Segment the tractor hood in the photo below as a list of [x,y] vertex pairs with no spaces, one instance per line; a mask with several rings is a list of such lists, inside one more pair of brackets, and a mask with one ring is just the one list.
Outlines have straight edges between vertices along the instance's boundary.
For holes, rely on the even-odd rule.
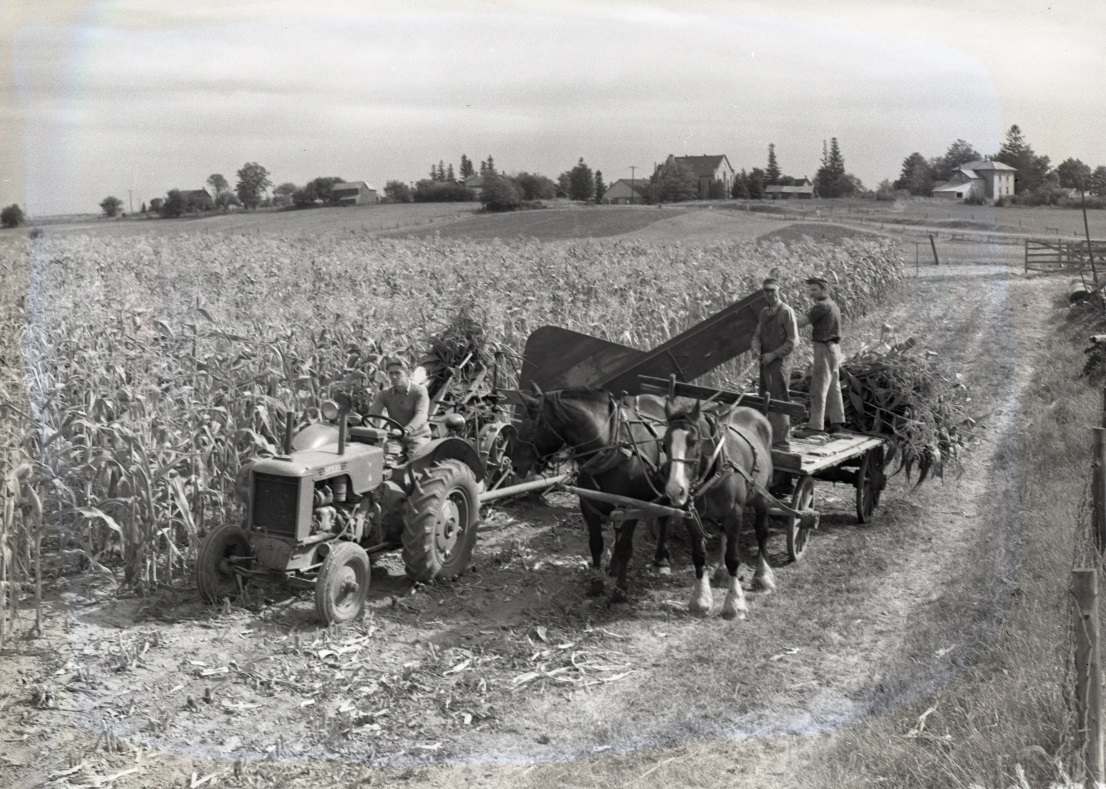
[[296,451],[287,456],[281,455],[254,461],[250,468],[251,472],[288,478],[308,478],[319,481],[345,475],[349,478],[351,488],[354,493],[361,495],[379,486],[383,478],[385,452],[383,448],[359,443],[347,443],[344,454],[339,455],[337,441],[312,448]]

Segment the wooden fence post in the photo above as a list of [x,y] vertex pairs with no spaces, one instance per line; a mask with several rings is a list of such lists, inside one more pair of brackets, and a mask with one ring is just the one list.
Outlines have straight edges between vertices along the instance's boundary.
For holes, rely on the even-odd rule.
[[1086,773],[1086,786],[1093,788],[1103,783],[1104,775],[1102,716],[1102,698],[1097,600],[1098,573],[1096,568],[1072,570],[1072,588],[1076,603],[1074,613],[1076,694],[1077,732],[1081,744]]
[[1092,527],[1096,548],[1100,555],[1106,552],[1106,428],[1098,427],[1093,428],[1094,444],[1092,463],[1092,482],[1093,522]]
[[933,234],[929,234],[929,238],[934,258],[935,265],[940,265],[936,246],[935,241]]

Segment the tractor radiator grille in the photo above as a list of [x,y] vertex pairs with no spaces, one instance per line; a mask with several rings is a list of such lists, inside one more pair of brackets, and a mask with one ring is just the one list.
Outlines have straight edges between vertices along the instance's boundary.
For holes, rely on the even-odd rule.
[[262,474],[254,474],[253,507],[253,526],[271,532],[294,536],[296,532],[296,524],[298,513],[298,494],[300,482],[298,479]]

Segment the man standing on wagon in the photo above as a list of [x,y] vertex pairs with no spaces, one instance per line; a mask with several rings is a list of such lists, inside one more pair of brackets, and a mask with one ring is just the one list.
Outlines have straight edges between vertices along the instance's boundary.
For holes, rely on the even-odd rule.
[[810,394],[809,422],[804,430],[796,432],[796,436],[826,435],[825,424],[827,417],[831,426],[830,433],[838,433],[844,428],[845,416],[840,384],[840,368],[842,357],[840,348],[841,332],[841,318],[839,309],[835,302],[828,297],[828,280],[816,276],[806,280],[809,295],[814,303],[805,315],[799,318],[798,325],[804,327],[809,324],[812,328],[813,349],[814,353]]
[[[781,299],[778,281],[772,277],[763,281],[762,286],[769,303],[760,311],[752,342],[753,351],[759,355],[759,390],[762,397],[766,395],[772,400],[790,402],[789,389],[789,357],[797,344],[798,334],[796,318],[793,309]],[[771,411],[766,415],[772,427],[774,449],[789,451],[790,417],[786,414]]]

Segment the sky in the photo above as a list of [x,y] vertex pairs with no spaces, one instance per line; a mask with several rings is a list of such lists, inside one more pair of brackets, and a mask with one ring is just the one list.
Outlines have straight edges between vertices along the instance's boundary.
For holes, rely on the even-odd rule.
[[667,154],[725,154],[736,169],[764,166],[771,141],[784,174],[815,176],[824,140],[836,135],[848,168],[869,187],[897,175],[903,158],[915,150],[936,157],[956,138],[965,138],[984,154],[996,153],[1006,129],[1017,122],[1037,153],[1106,165],[1104,98],[1106,4],[1093,2],[895,2],[775,0],[771,2],[606,2],[571,0],[519,2],[393,2],[389,0],[197,0],[176,4],[146,0],[0,0],[0,205],[18,202],[32,215],[94,212],[107,194],[138,205],[173,188],[198,188],[216,171],[235,183],[235,171],[250,160],[268,167],[274,184],[334,175],[382,187],[389,180],[415,181],[440,159],[457,166],[462,152],[477,162],[492,154],[500,171],[534,170],[554,177],[583,158],[609,181],[650,172]]

